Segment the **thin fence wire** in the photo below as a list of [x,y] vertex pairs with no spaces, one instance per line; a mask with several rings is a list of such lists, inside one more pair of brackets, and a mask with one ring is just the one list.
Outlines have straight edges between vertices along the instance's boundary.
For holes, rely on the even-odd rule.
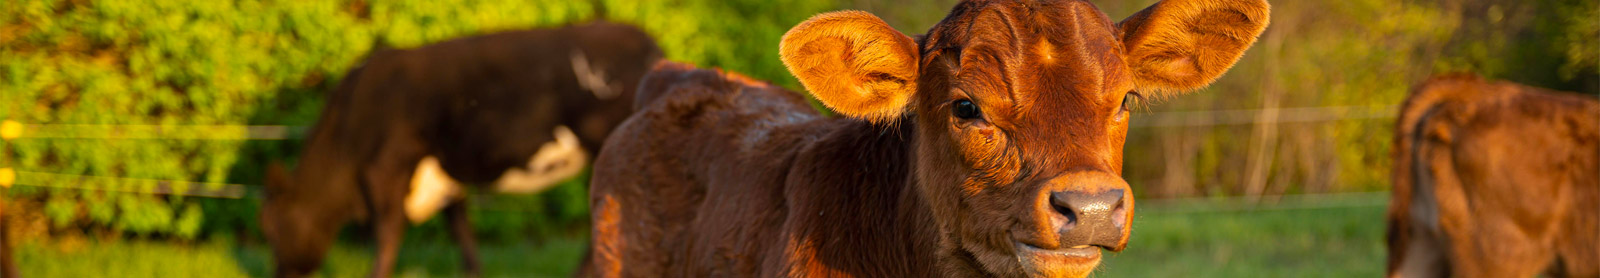
[[[1190,127],[1232,125],[1300,123],[1335,121],[1386,119],[1396,117],[1398,106],[1390,105],[1380,105],[1378,106],[1342,106],[1320,107],[1269,108],[1259,109],[1225,110],[1158,112],[1143,114],[1135,114],[1130,125],[1134,127]],[[1276,117],[1262,119],[1261,114],[1273,110],[1277,113]]]
[[1387,191],[1375,191],[1371,192],[1321,193],[1251,196],[1223,196],[1146,199],[1137,200],[1136,209],[1143,213],[1178,213],[1176,214],[1294,210],[1372,207],[1380,207],[1389,205],[1391,193]]
[[[163,139],[186,140],[287,140],[303,138],[309,126],[289,125],[106,125],[84,124],[22,124],[20,134],[12,135],[13,139]],[[1356,120],[1384,119],[1396,117],[1398,107],[1391,105],[1373,106],[1344,106],[1273,108],[1255,109],[1157,112],[1136,114],[1131,125],[1135,127],[1184,127],[1230,125],[1299,123]],[[1261,113],[1274,110],[1278,117],[1260,118]]]
[[239,184],[197,182],[184,181],[77,175],[20,171],[13,171],[6,167],[3,172],[13,173],[14,183],[7,186],[23,186],[64,188],[100,191],[187,196],[213,198],[239,199],[247,196],[247,185]]
[[[12,121],[6,121],[2,132],[6,140],[54,139],[147,140],[294,140],[303,138],[309,126],[287,125],[108,125],[86,124],[22,124]],[[1394,118],[1398,106],[1384,105],[1380,106],[1343,106],[1159,112],[1135,115],[1131,127],[1147,128],[1196,127],[1230,125],[1275,124],[1382,119]],[[5,185],[70,188],[76,189],[237,199],[246,197],[250,185],[76,175],[25,171],[8,169],[12,173]],[[1234,209],[1253,209],[1265,202],[1245,202],[1241,199],[1239,204],[1248,204]],[[1316,199],[1290,198],[1296,200],[1307,201],[1306,206],[1329,205]],[[1163,206],[1164,202],[1176,202],[1169,200],[1150,200],[1145,205]],[[1278,116],[1265,118],[1259,115],[1270,110]],[[1264,196],[1257,198],[1282,199],[1272,196]],[[1213,211],[1220,206],[1208,205]],[[1350,205],[1346,203],[1334,203],[1339,206]],[[1201,198],[1212,201],[1216,198]],[[1358,202],[1357,205],[1372,205]]]
[[22,124],[19,133],[12,135],[12,139],[160,139],[183,140],[279,140],[298,139],[304,136],[307,126],[275,125],[105,125],[83,124]]

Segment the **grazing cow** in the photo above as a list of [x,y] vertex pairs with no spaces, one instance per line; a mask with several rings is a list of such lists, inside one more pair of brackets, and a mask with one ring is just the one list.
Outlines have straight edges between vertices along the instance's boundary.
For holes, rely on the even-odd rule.
[[1394,140],[1393,200],[1388,213],[1389,277],[1531,277],[1542,274],[1558,277],[1600,277],[1600,102],[1591,97],[1502,82],[1490,82],[1469,74],[1436,77],[1415,88],[1403,105]]
[[[20,277],[17,267],[15,263],[14,254],[12,246],[13,243],[8,239],[8,231],[10,229],[5,223],[7,217],[3,214],[0,214],[0,277]],[[1,202],[0,207],[5,206]]]
[[406,225],[427,219],[435,210],[445,209],[451,235],[462,249],[466,273],[475,275],[478,269],[475,246],[458,184],[476,185],[495,192],[534,192],[580,171],[588,159],[584,149],[597,150],[610,131],[631,113],[633,93],[636,84],[662,54],[651,37],[634,27],[608,23],[595,23],[561,28],[507,32],[454,40],[410,50],[381,50],[349,74],[328,98],[327,104],[308,138],[297,169],[291,176],[275,166],[268,173],[267,198],[261,212],[263,232],[274,248],[278,276],[304,276],[315,270],[340,227],[350,220],[371,222],[377,247],[372,275],[383,278],[390,274]]
[[851,276],[874,277],[1022,276],[1083,277],[1099,264],[1101,249],[1121,251],[1127,243],[1134,204],[1129,186],[1120,176],[1130,103],[1138,96],[1164,96],[1203,87],[1231,67],[1268,24],[1268,4],[1259,0],[1224,1],[1166,0],[1115,24],[1093,5],[1083,1],[974,1],[963,1],[926,35],[914,38],[897,32],[872,14],[850,11],[819,14],[793,28],[781,39],[780,59],[814,97],[844,118],[823,117],[798,94],[738,75],[672,63],[659,64],[641,83],[637,113],[619,127],[598,156],[591,186],[592,250],[585,273],[605,277],[698,277]]

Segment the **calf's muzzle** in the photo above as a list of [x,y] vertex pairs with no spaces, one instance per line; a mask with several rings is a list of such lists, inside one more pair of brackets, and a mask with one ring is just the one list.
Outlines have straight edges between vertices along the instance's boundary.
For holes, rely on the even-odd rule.
[[1122,232],[1129,218],[1124,189],[1111,189],[1096,192],[1073,190],[1050,192],[1049,202],[1056,215],[1052,218],[1062,247],[1095,246],[1110,250],[1120,250],[1124,235]]

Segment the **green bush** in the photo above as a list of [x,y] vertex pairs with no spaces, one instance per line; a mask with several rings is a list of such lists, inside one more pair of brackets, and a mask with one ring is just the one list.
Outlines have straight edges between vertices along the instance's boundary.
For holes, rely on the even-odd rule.
[[[34,124],[175,125],[312,125],[321,106],[321,94],[375,48],[407,48],[459,37],[503,30],[550,26],[598,18],[638,24],[657,37],[670,59],[740,71],[793,88],[795,84],[778,61],[775,47],[782,32],[805,17],[834,7],[829,1],[782,0],[778,1],[518,0],[435,1],[423,0],[363,1],[179,1],[157,0],[98,1],[17,0],[0,5],[0,94],[0,118]],[[294,141],[33,139],[24,138],[5,145],[11,156],[0,161],[22,171],[221,183],[260,184],[262,167],[270,161],[292,161],[300,146]],[[8,191],[9,197],[46,199],[42,208],[58,228],[87,227],[192,239],[203,231],[254,230],[255,200],[221,200],[64,189],[49,187],[20,186]],[[516,232],[534,227],[577,224],[587,219],[586,197],[580,180],[553,192],[516,200],[526,206],[543,208],[534,218],[510,220],[482,216],[485,227]]]

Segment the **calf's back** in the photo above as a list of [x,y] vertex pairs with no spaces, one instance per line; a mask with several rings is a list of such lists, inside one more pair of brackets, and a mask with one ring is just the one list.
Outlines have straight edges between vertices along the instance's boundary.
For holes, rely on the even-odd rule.
[[1389,211],[1389,273],[1396,277],[1428,277],[1448,274],[1463,277],[1528,277],[1543,273],[1561,276],[1592,277],[1600,273],[1600,178],[1600,101],[1579,94],[1553,91],[1506,82],[1495,82],[1468,75],[1451,75],[1434,78],[1418,86],[1404,104],[1395,136],[1393,202]]

